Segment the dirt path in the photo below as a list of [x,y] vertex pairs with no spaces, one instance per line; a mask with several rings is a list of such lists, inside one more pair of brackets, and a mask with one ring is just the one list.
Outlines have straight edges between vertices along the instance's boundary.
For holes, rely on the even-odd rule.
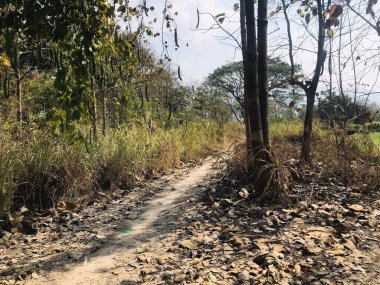
[[379,285],[380,200],[378,190],[366,193],[343,186],[322,183],[312,187],[321,189],[320,196],[316,195],[311,204],[309,198],[310,184],[293,184],[293,191],[306,199],[286,205],[273,203],[261,205],[251,203],[247,189],[221,175],[214,175],[213,160],[208,160],[203,165],[191,169],[184,167],[156,181],[139,185],[135,189],[115,191],[106,203],[100,203],[72,211],[64,211],[53,216],[40,217],[38,234],[29,236],[15,234],[6,244],[5,256],[0,254],[0,284],[32,285],[43,284],[62,285],[67,284],[114,285],[159,285],[192,284],[197,285],[263,284],[359,285]]
[[[213,161],[209,159],[204,164],[193,169],[148,203],[142,210],[143,214],[138,217],[133,223],[128,226],[132,231],[128,233],[119,233],[114,235],[113,239],[103,245],[99,250],[88,256],[84,257],[84,262],[77,264],[67,264],[58,270],[48,273],[46,277],[42,277],[30,280],[25,283],[29,285],[44,284],[60,285],[89,284],[95,285],[118,284],[126,279],[130,279],[127,273],[118,272],[118,268],[129,263],[132,259],[136,259],[136,253],[141,253],[154,248],[155,240],[159,240],[161,234],[168,232],[175,224],[176,214],[180,211],[181,205],[185,204],[189,194],[196,186],[205,181],[208,176],[213,172],[212,165]],[[135,273],[139,275],[140,271]]]

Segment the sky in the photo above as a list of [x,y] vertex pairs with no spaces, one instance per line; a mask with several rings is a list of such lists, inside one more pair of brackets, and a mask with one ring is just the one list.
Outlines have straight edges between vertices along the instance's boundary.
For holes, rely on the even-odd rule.
[[[219,66],[232,61],[241,59],[240,51],[235,48],[222,43],[214,36],[222,33],[216,32],[196,31],[195,28],[197,24],[197,9],[202,12],[209,12],[215,15],[227,11],[232,11],[234,1],[228,0],[209,0],[205,1],[187,0],[171,0],[173,6],[172,10],[178,12],[178,16],[175,17],[179,36],[179,43],[180,47],[177,51],[171,50],[171,56],[173,60],[173,65],[180,65],[183,79],[187,83],[193,83],[202,81],[206,76]],[[163,9],[162,0],[152,0],[147,3],[156,7],[154,15],[159,18]],[[207,15],[201,15],[199,29],[207,28],[211,26],[214,21]],[[162,50],[161,39],[156,39],[152,44],[153,49],[159,54]]]
[[[201,14],[199,29],[195,30],[197,23],[197,9],[203,13],[209,12],[214,15],[225,12],[230,17],[223,22],[223,27],[230,32],[235,32],[239,39],[239,13],[233,11],[233,4],[239,1],[229,0],[172,0],[172,13],[178,12],[178,16],[174,16],[178,32],[180,49],[176,50],[172,46],[170,53],[174,70],[179,65],[181,69],[181,75],[185,84],[194,85],[199,83],[217,67],[232,61],[241,60],[241,52],[233,41],[222,41],[217,37],[226,35],[221,31],[205,31],[214,24],[212,18],[205,14]],[[355,65],[358,78],[359,91],[365,93],[369,91],[378,92],[370,96],[370,101],[380,104],[380,80],[378,76],[380,71],[380,37],[354,14],[341,19],[345,26],[350,25],[352,32],[350,40],[355,43],[355,61],[350,60],[351,51],[346,44],[349,40],[347,28],[342,30],[342,46],[346,46],[342,54],[342,60],[347,66],[343,69],[344,87],[348,94],[353,88],[353,65]],[[313,30],[313,21],[317,20],[313,19],[305,29],[304,20],[297,15],[295,6],[292,16],[292,35],[294,39],[296,63],[300,63],[304,74],[311,75],[314,69],[315,59],[315,41],[312,36],[316,34]],[[282,12],[269,19],[268,37],[269,54],[280,57],[284,60],[288,61],[286,41],[286,27]],[[155,11],[150,14],[150,18],[162,19],[163,0],[147,0],[147,6],[155,6]],[[162,51],[162,45],[159,37],[151,42],[152,49],[159,55]],[[332,51],[336,54],[339,41],[337,36],[339,29],[335,28],[332,43]],[[174,43],[172,34],[167,31],[166,36],[169,42]],[[338,74],[333,74],[334,86],[337,86]],[[329,72],[325,71],[322,80],[327,81]],[[320,83],[320,89],[327,89],[325,82]],[[335,58],[332,63],[337,71],[338,70]],[[160,32],[160,24],[154,28]],[[365,34],[365,38],[359,36]],[[326,49],[329,44],[327,40]]]

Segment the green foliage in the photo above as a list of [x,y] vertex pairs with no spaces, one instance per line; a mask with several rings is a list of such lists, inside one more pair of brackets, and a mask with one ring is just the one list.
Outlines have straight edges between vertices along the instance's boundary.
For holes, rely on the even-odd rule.
[[317,107],[317,112],[319,119],[323,122],[329,122],[332,114],[333,118],[337,123],[344,124],[344,122],[348,122],[358,124],[362,124],[373,121],[377,113],[376,106],[367,106],[365,102],[355,102],[351,97],[345,96],[340,96],[334,93],[333,93],[331,98],[324,92],[321,94],[326,96],[319,100]]
[[[223,100],[213,98],[211,93],[203,93],[207,107],[195,102],[197,90],[179,84],[173,71],[168,68],[169,57],[165,54],[165,60],[158,60],[146,43],[147,37],[160,35],[143,22],[141,15],[147,16],[155,7],[147,7],[145,0],[133,8],[128,1],[64,0],[14,1],[0,1],[0,75],[4,96],[0,97],[1,102],[0,117],[0,215],[24,205],[30,208],[45,208],[55,206],[60,198],[81,199],[85,196],[96,196],[97,191],[130,185],[141,177],[151,177],[154,172],[166,171],[178,165],[180,161],[200,160],[212,149],[223,145],[225,125],[232,117],[231,113]],[[169,5],[163,14],[168,31],[173,28],[173,16]],[[127,28],[123,31],[114,21],[123,18]],[[179,47],[177,30],[173,29],[176,47]]]
[[[224,93],[225,102],[229,104],[234,112],[243,118],[244,90],[244,77],[243,62],[232,62],[217,68],[207,77],[206,85],[210,87],[218,90]],[[287,105],[294,100],[294,103],[300,101],[302,98],[298,89],[290,86],[289,79],[291,76],[291,69],[288,63],[285,62],[278,58],[270,58],[268,64],[268,82],[269,94],[271,101],[278,105],[277,108],[287,108]],[[296,73],[301,69],[298,65],[294,68]]]

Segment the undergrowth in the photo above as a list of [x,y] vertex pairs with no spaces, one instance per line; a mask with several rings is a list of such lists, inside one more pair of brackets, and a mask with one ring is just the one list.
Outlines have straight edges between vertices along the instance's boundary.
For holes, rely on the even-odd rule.
[[[309,173],[316,173],[316,180],[324,180],[334,183],[342,183],[347,186],[362,190],[363,191],[377,189],[380,185],[380,152],[369,135],[351,136],[347,135],[342,131],[338,133],[327,127],[317,123],[313,127],[312,160],[312,164],[303,164],[299,161],[302,141],[303,127],[301,122],[293,121],[295,122],[288,122],[272,123],[271,130],[272,149],[275,155],[274,163],[269,166],[279,173],[283,173],[282,177],[289,177],[289,183],[293,180],[303,181],[304,183],[316,182],[303,179],[304,175],[309,177]],[[244,184],[249,188],[253,185],[252,180],[254,178],[248,168],[246,149],[245,142],[241,141],[234,149],[232,154],[228,159],[226,165],[227,176],[235,181],[239,181]],[[282,183],[284,179],[276,182]],[[284,185],[283,189],[288,188]]]
[[182,162],[198,162],[207,156],[213,150],[221,148],[235,137],[235,124],[227,124],[222,128],[212,121],[201,120],[190,124],[185,128],[184,126],[171,129],[157,129],[153,132],[146,127],[126,126],[112,132],[86,148],[81,144],[68,145],[64,139],[51,136],[44,132],[34,132],[28,139],[21,142],[11,141],[5,138],[0,140],[0,214],[16,211],[23,206],[32,209],[55,207],[60,199],[90,201],[102,192],[122,187],[128,187],[138,181],[156,176],[177,166]]

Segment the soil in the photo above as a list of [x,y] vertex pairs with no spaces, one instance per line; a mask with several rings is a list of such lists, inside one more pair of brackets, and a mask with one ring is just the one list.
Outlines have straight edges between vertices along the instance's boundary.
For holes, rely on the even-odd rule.
[[380,197],[379,188],[366,193],[335,182],[317,181],[310,183],[293,182],[291,186],[293,199],[281,203],[255,204],[250,200],[251,191],[239,183],[222,175],[218,170],[223,168],[212,159],[208,159],[201,165],[193,168],[185,167],[152,183],[141,185],[132,191],[120,191],[91,206],[74,209],[63,209],[52,217],[43,215],[35,222],[39,233],[27,236],[21,233],[8,234],[0,240],[0,250],[4,251],[0,259],[0,277],[4,279],[0,284],[50,284],[54,285],[73,284],[130,284],[307,284],[378,285],[380,278]]

